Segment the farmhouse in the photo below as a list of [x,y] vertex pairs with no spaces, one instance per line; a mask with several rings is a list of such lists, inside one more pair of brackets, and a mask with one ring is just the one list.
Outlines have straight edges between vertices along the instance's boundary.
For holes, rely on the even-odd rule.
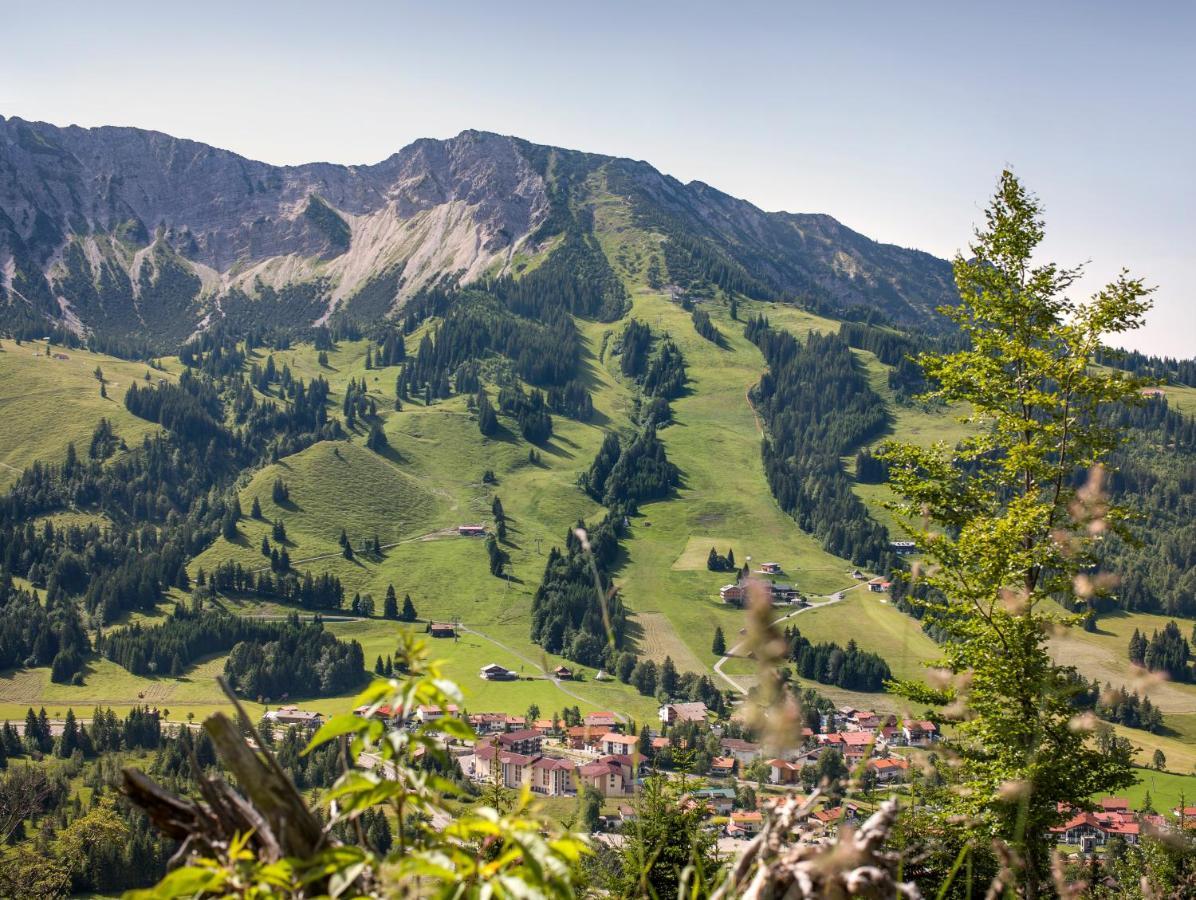
[[768,762],[770,783],[784,785],[797,783],[800,778],[800,766],[795,763],[777,758]]
[[449,623],[437,623],[433,622],[428,625],[428,632],[432,638],[451,638],[456,636],[456,625]]
[[599,753],[601,746],[601,738],[606,733],[605,729],[601,729],[586,725],[570,726],[566,732],[566,741],[569,747],[574,750],[588,750]]
[[871,759],[867,765],[874,772],[877,784],[885,784],[896,783],[905,781],[909,767],[908,760],[898,757]]
[[457,529],[459,536],[484,536],[486,532],[485,526],[478,524],[460,524]]
[[608,730],[617,730],[619,727],[618,719],[615,713],[607,711],[600,711],[586,714],[583,721],[586,726],[597,728],[604,728]]
[[572,680],[573,676],[571,669],[563,665],[559,665],[553,669],[553,676],[559,680]]
[[491,663],[481,668],[480,673],[480,677],[485,680],[516,680],[519,676],[513,671],[495,663]]
[[721,738],[720,746],[724,754],[733,757],[742,764],[750,764],[761,756],[760,745],[745,740],[734,738]]
[[783,570],[781,564],[774,562],[766,562],[761,564],[759,571],[764,574],[781,574]]
[[659,710],[659,718],[664,724],[672,725],[678,722],[702,722],[706,721],[708,710],[704,702],[686,702],[663,705]]
[[714,757],[711,762],[711,775],[718,777],[729,777],[733,775],[737,761],[734,756]]
[[720,590],[720,598],[724,603],[737,606],[742,606],[745,598],[745,593],[743,587],[738,584],[729,584],[723,586]]
[[910,746],[924,747],[934,742],[938,736],[938,729],[934,722],[927,721],[906,721],[902,727],[902,734],[906,743]]
[[891,582],[881,577],[876,577],[867,582],[869,592],[880,593],[888,592],[891,588]]
[[295,725],[305,728],[315,729],[324,721],[321,713],[301,710],[297,706],[291,705],[281,707],[277,710],[270,711],[265,714],[266,719],[277,725]]

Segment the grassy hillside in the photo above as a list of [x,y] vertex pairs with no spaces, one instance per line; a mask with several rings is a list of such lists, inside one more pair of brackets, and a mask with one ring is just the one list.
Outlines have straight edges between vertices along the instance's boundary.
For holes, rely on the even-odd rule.
[[[268,566],[259,549],[274,520],[286,524],[288,553],[295,569],[336,574],[348,592],[372,596],[379,614],[387,586],[412,597],[421,620],[459,619],[465,627],[459,639],[432,645],[466,693],[468,708],[523,713],[532,702],[546,715],[567,706],[623,711],[643,722],[654,715],[656,703],[624,685],[593,682],[591,670],[577,683],[554,685],[541,674],[562,661],[529,642],[530,607],[548,552],[580,518],[592,521],[604,512],[576,486],[608,429],[629,430],[636,388],[623,380],[610,349],[625,323],[578,322],[584,345],[581,367],[596,409],[589,424],[554,416],[554,435],[532,463],[527,444],[507,417],[495,437],[483,438],[464,396],[393,411],[395,368],[366,370],[364,341],[341,341],[323,366],[309,344],[273,353],[275,364],[306,380],[320,375],[331,383],[331,404],[338,408],[350,379],[364,380],[378,406],[389,445],[382,453],[366,449],[363,427],[345,441],[320,443],[244,476],[238,487],[244,516],[234,540],[219,539],[190,564],[191,575],[232,559],[252,569]],[[632,615],[630,632],[639,652],[658,661],[670,656],[680,669],[712,674],[711,638],[717,625],[735,645],[744,615],[719,603],[717,591],[729,576],[705,569],[707,551],[733,549],[738,561],[780,561],[787,579],[808,595],[825,598],[852,587],[837,602],[801,614],[793,622],[813,641],[852,641],[883,656],[898,677],[915,677],[937,649],[915,622],[849,578],[850,563],[827,553],[778,508],[765,480],[760,454],[761,428],[747,396],[765,368],[759,350],[743,337],[743,322],[758,312],[795,335],[838,330],[838,323],[789,305],[741,301],[736,322],[721,294],[699,301],[724,338],[719,346],[697,335],[689,313],[664,292],[647,289],[645,273],[660,253],[658,238],[633,227],[621,202],[599,198],[594,209],[598,239],[633,297],[628,314],[671,336],[686,358],[690,384],[672,404],[674,421],[659,436],[683,477],[673,497],[644,505],[632,521],[614,574]],[[5,340],[0,357],[0,411],[9,427],[0,432],[0,484],[35,459],[60,460],[70,439],[84,451],[95,423],[106,415],[130,444],[156,427],[126,414],[121,399],[129,382],[144,375],[145,367],[75,350],[55,360]],[[214,657],[191,668],[182,678],[139,678],[106,661],[91,663],[83,687],[50,684],[47,669],[0,674],[0,717],[18,718],[30,704],[61,716],[69,705],[86,714],[97,703],[121,708],[144,701],[169,709],[172,719],[201,715],[224,703],[213,681],[224,661]],[[1153,776],[1159,791],[1180,790],[1196,761],[1196,686],[1153,684],[1149,696],[1166,712],[1170,733],[1158,736],[1123,729],[1145,761],[1162,748],[1173,774]],[[1105,616],[1098,632],[1067,631],[1052,642],[1057,657],[1093,678],[1134,687],[1124,650],[1131,630],[1162,627],[1156,616]],[[889,404],[892,437],[922,443],[956,440],[967,431],[954,412],[898,403],[888,385],[888,369],[869,352],[855,352],[873,387]],[[508,523],[509,580],[490,576],[483,541],[456,536],[457,524],[490,521],[493,497],[501,497]],[[397,622],[344,616],[327,624],[335,634],[362,642],[368,664],[394,651]],[[863,694],[815,685],[837,703],[907,713],[887,694]],[[274,617],[288,611],[279,604],[229,597],[220,601],[238,614]],[[488,662],[502,663],[532,680],[486,683],[476,673]],[[886,486],[854,486],[883,524],[893,525],[879,504],[891,496]],[[344,529],[355,548],[377,536],[384,552],[344,559],[337,540]],[[723,670],[744,687],[753,681],[754,662],[736,657]],[[329,712],[345,708],[346,697],[304,701],[304,705]],[[278,477],[288,483],[289,501],[276,505],[270,489]],[[71,512],[51,517],[56,525],[84,520],[89,514]],[[107,376],[109,399],[100,399],[95,365]],[[247,516],[255,498],[262,508],[262,521]],[[413,352],[429,323],[407,338]],[[486,469],[495,472],[497,484],[483,483]],[[268,352],[258,349],[252,360],[263,365]]]
[[[6,488],[35,460],[59,463],[64,459],[68,443],[73,442],[81,456],[86,454],[96,422],[108,417],[118,435],[131,445],[141,442],[144,435],[157,431],[157,426],[128,414],[122,401],[130,383],[142,380],[148,368],[142,363],[130,362],[83,350],[68,350],[55,346],[48,356],[46,342],[16,344],[11,338],[0,341],[0,456],[0,489]],[[106,381],[107,398],[100,397],[100,384],[94,372],[99,366]],[[154,379],[171,376],[155,371]]]

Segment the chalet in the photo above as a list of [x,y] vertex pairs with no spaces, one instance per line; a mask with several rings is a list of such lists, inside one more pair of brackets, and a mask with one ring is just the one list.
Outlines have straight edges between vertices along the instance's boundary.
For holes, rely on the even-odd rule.
[[554,722],[550,719],[543,719],[537,719],[528,726],[543,736],[550,735],[555,729]]
[[759,571],[764,574],[781,574],[783,570],[781,564],[774,562],[766,562],[761,564]]
[[896,553],[902,555],[907,555],[917,552],[917,547],[916,542],[905,540],[896,540],[889,543],[890,549]]
[[686,702],[663,705],[659,710],[659,718],[664,724],[672,725],[678,722],[702,722],[706,721],[708,710],[704,702]]
[[568,746],[574,750],[587,750],[600,753],[602,736],[607,732],[603,729],[593,728],[586,725],[577,725],[567,729],[565,739]]
[[625,755],[630,756],[635,753],[638,743],[638,737],[631,735],[623,735],[617,732],[608,732],[601,737],[600,742],[601,753],[608,755]]
[[531,763],[531,773],[530,788],[535,793],[548,796],[567,796],[576,794],[577,789],[574,776],[575,764],[563,758],[540,756]]
[[571,669],[563,665],[559,665],[552,670],[553,677],[559,680],[573,680],[573,675]]
[[626,796],[633,792],[635,784],[634,768],[629,758],[619,755],[606,755],[595,761],[582,766],[578,770],[578,778],[581,785],[592,787],[605,797]]
[[625,826],[634,823],[637,818],[637,814],[634,808],[628,805],[624,804],[618,807],[618,818],[621,826]]
[[726,756],[724,757],[714,757],[711,762],[711,775],[717,777],[731,777],[734,773],[737,762],[734,756]]
[[620,724],[615,713],[607,711],[587,713],[583,719],[583,723],[587,726],[595,728],[604,728],[609,731],[618,730]]
[[460,536],[483,536],[487,533],[484,525],[476,524],[463,524],[458,526],[457,531]]
[[792,602],[800,598],[799,592],[795,589],[793,585],[785,582],[774,582],[771,584],[772,598],[773,602]]
[[861,570],[855,568],[850,574],[851,577],[856,580],[864,580],[866,576]]
[[843,757],[849,767],[857,764],[870,756],[873,748],[877,741],[876,736],[867,732],[854,731],[836,732],[817,736],[821,746],[836,749]]
[[492,663],[481,668],[480,673],[480,677],[485,680],[516,680],[518,677],[517,673],[498,664]]
[[736,606],[742,606],[745,599],[745,592],[743,587],[738,584],[728,584],[719,589],[720,597],[723,603]]
[[437,720],[446,714],[450,716],[456,716],[459,711],[456,705],[450,704],[443,709],[438,706],[432,705],[424,705],[417,708],[415,718],[422,723],[426,723]]
[[768,761],[770,783],[784,785],[797,783],[800,779],[801,765],[779,758]]
[[353,713],[360,717],[371,717],[393,722],[401,722],[404,717],[403,709],[384,704],[379,706],[375,709],[372,705],[367,704],[354,708]]
[[323,715],[317,712],[300,710],[297,706],[289,705],[266,713],[265,718],[276,725],[294,725],[308,729],[316,729],[323,721]]
[[496,733],[506,731],[506,715],[499,713],[490,713],[484,712],[468,715],[468,722],[475,732],[480,735]]
[[1149,398],[1158,398],[1165,397],[1166,393],[1163,389],[1156,387],[1148,387],[1141,389],[1141,396]]
[[654,753],[666,749],[670,748],[670,741],[668,737],[661,736],[651,738],[650,744],[651,748]]
[[934,722],[927,721],[908,721],[903,723],[902,734],[905,743],[910,746],[924,747],[928,746],[938,739],[938,729]]
[[1051,832],[1059,843],[1077,845],[1085,852],[1090,852],[1093,848],[1105,845],[1112,837],[1119,836],[1128,843],[1137,844],[1140,834],[1140,825],[1129,812],[1089,812],[1083,811],[1076,814],[1063,824],[1052,828]]
[[880,593],[886,592],[891,586],[889,582],[885,579],[880,577],[876,577],[867,582],[869,592]]
[[522,754],[533,755],[539,754],[542,747],[543,737],[539,732],[533,729],[524,729],[496,735],[495,742],[504,750]]
[[759,745],[745,740],[734,738],[721,738],[720,746],[724,754],[734,757],[738,762],[745,765],[750,764],[761,756],[761,750]]
[[429,623],[428,630],[429,635],[433,638],[453,638],[457,636],[456,626],[451,623],[434,623]]
[[909,768],[909,762],[901,757],[890,757],[868,760],[868,769],[874,772],[877,784],[888,784],[905,782]]
[[504,715],[504,722],[507,730],[520,730],[526,728],[526,717],[517,715]]
[[835,829],[842,822],[852,822],[858,817],[858,808],[852,804],[823,809],[812,814],[811,819],[819,824],[828,831]]
[[850,728],[859,731],[863,731],[871,733],[877,731],[881,723],[881,718],[876,713],[869,711],[857,711],[854,716],[848,719],[847,723]]
[[750,837],[758,833],[763,825],[763,813],[753,810],[751,811],[735,811],[731,813],[727,831],[733,835],[736,831],[740,835]]

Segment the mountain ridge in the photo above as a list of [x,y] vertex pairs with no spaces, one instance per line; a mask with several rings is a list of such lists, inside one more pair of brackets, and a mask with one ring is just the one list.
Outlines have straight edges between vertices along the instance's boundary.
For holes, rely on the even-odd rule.
[[[325,320],[368,288],[370,315],[391,314],[424,287],[519,273],[514,260],[549,252],[552,238],[571,229],[592,230],[592,207],[599,187],[629,204],[636,227],[658,238],[660,280],[686,292],[729,291],[841,310],[853,305],[872,306],[897,321],[926,323],[935,307],[955,300],[948,264],[929,254],[871,240],[823,213],[768,212],[699,181],[683,183],[645,162],[537,144],[512,136],[468,129],[449,139],[421,138],[376,163],[357,166],[322,162],[279,167],[193,140],[128,126],[64,127],[0,116],[0,324],[37,329],[48,323],[97,332],[139,331],[177,341],[237,309],[283,325],[303,326]],[[274,306],[255,307],[264,298]]]

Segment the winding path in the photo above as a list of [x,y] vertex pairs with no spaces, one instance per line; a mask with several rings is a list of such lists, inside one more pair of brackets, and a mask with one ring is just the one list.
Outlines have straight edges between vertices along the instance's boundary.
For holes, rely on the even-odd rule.
[[[807,605],[774,621],[774,625],[789,620],[805,612],[833,605],[844,600],[846,593],[864,586],[867,581],[862,581],[829,596],[824,602]],[[726,662],[735,657],[737,653],[748,641],[743,640],[727,650],[725,654],[713,665],[713,672],[724,681],[733,689],[742,694],[746,694],[747,690],[732,677],[723,672],[723,667]]]

